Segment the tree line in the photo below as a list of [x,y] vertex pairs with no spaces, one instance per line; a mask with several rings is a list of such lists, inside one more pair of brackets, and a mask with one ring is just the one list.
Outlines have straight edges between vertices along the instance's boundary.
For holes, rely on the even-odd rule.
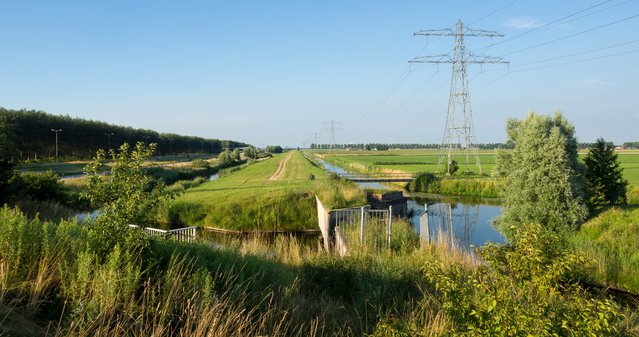
[[[360,143],[356,144],[335,144],[334,146],[331,144],[311,144],[310,149],[331,149],[331,148],[343,150],[353,149],[358,150],[374,150],[405,149],[441,149],[443,145],[439,144],[404,143]],[[502,149],[514,149],[515,145],[513,142],[509,141],[505,143],[482,143],[474,145],[479,149],[485,150]],[[597,142],[580,142],[576,144],[578,149],[590,149],[597,146]],[[623,144],[624,148],[639,148],[639,142],[625,142]],[[613,142],[607,142],[609,143],[614,146]]]
[[[357,144],[335,144],[334,146],[331,144],[311,144],[310,149],[329,149],[333,148],[338,149],[377,150],[402,149],[440,149],[442,144],[432,144],[410,143],[359,143]],[[477,148],[482,149],[492,149],[501,148],[508,149],[514,146],[510,144],[498,143],[485,143],[480,144],[476,144]]]
[[58,153],[61,158],[72,159],[82,159],[91,158],[98,149],[118,149],[122,143],[134,144],[138,142],[143,142],[147,144],[156,143],[156,155],[165,155],[181,153],[218,153],[227,148],[232,149],[248,145],[237,141],[179,135],[171,133],[161,133],[146,129],[137,129],[130,127],[111,124],[104,122],[51,114],[42,111],[32,110],[15,110],[0,108],[0,158],[16,161],[38,160],[55,157],[55,133],[51,130],[63,130],[58,133]]

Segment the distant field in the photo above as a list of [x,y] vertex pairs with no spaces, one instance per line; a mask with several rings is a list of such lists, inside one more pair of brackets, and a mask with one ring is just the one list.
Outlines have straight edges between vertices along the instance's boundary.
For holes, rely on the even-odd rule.
[[[173,221],[185,225],[205,226],[237,230],[263,230],[284,229],[291,230],[317,228],[317,215],[314,195],[316,190],[325,191],[338,190],[333,184],[338,183],[329,181],[328,176],[322,168],[315,166],[298,151],[292,151],[248,166],[229,175],[188,190],[185,194],[173,202],[172,211]],[[350,191],[348,187],[340,186],[339,190],[356,199],[361,197],[360,204],[364,203],[362,192],[353,187],[354,191]],[[280,164],[290,154],[282,174],[277,180],[269,180],[279,168]]]
[[639,150],[627,150],[619,152],[619,159],[621,166],[624,170],[624,176],[629,182],[631,186],[639,186]]
[[[337,163],[344,167],[360,171],[371,171],[375,172],[394,171],[398,171],[410,173],[429,172],[436,172],[440,154],[440,150],[390,150],[388,151],[344,151],[324,153],[324,156],[329,160]],[[481,163],[482,173],[489,175],[494,166],[494,151],[480,151],[478,155]],[[459,165],[459,171],[466,171],[466,157],[461,155],[452,157]],[[469,157],[469,162],[468,170],[478,175],[479,171],[473,157]],[[442,163],[442,169],[446,164]]]
[[[326,159],[343,167],[358,171],[378,172],[389,171],[398,171],[410,173],[427,172],[436,172],[440,154],[440,150],[391,150],[387,151],[344,151],[322,152]],[[624,171],[624,176],[632,186],[639,186],[639,150],[627,150],[619,152],[619,160]],[[481,150],[479,156],[483,173],[489,176],[495,165],[495,155],[493,150]],[[460,154],[452,158],[459,164],[459,172],[465,171],[466,158]],[[469,170],[477,174],[478,170],[471,156],[469,163]],[[586,152],[580,152],[581,159],[585,156]]]
[[[70,175],[76,175],[83,174],[85,166],[90,161],[71,161],[69,162],[61,162],[57,163],[53,162],[45,162],[31,163],[18,165],[18,169],[23,172],[39,172],[52,171],[61,176]],[[154,157],[150,160],[145,162],[142,166],[164,166],[179,167],[190,166],[192,160],[198,158],[208,159],[210,163],[214,161],[209,154],[205,156],[196,154],[190,154],[192,155]],[[110,169],[111,163],[107,161],[102,169],[106,171]]]

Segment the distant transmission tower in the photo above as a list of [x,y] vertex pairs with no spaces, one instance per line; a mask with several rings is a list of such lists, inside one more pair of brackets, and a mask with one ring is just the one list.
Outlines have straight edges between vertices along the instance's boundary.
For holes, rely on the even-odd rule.
[[470,172],[470,157],[473,156],[481,175],[482,171],[475,141],[475,135],[468,89],[467,64],[502,63],[509,63],[501,58],[478,55],[473,54],[465,49],[464,36],[502,37],[504,35],[494,31],[469,29],[459,20],[454,29],[443,29],[418,31],[413,35],[438,36],[455,36],[455,47],[452,55],[446,54],[416,57],[408,63],[452,63],[452,74],[450,94],[441,154],[437,166],[437,172],[441,172],[440,169],[443,159],[447,157],[446,174],[450,176],[453,152],[457,150],[463,150],[465,157],[466,171]]
[[332,120],[328,122],[324,122],[330,124],[330,127],[328,128],[324,128],[324,130],[329,130],[330,132],[330,146],[329,150],[331,150],[335,149],[335,131],[337,130],[341,130],[341,128],[335,126],[335,124],[339,124],[342,122],[338,122],[336,121]]

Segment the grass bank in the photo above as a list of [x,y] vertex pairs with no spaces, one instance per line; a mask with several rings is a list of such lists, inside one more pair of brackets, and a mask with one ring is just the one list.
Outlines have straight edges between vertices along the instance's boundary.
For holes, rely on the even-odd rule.
[[[224,176],[217,180],[205,183],[188,191],[173,202],[169,211],[171,220],[175,224],[202,226],[238,230],[293,230],[317,228],[317,214],[314,196],[317,192],[325,203],[334,208],[365,203],[365,196],[356,186],[340,181],[330,179],[324,171],[305,157],[297,150],[286,154],[277,155],[272,158],[258,162]],[[269,180],[280,166],[280,162],[290,155],[283,171],[278,180]]]
[[[603,296],[585,292],[569,281],[565,267],[575,267],[572,255],[543,253],[534,246],[489,248],[486,252],[491,268],[478,263],[473,256],[444,244],[429,245],[420,249],[405,223],[396,222],[396,229],[408,234],[405,240],[392,242],[392,250],[369,245],[353,250],[349,256],[341,258],[301,244],[295,239],[282,237],[273,242],[255,240],[230,242],[223,248],[212,248],[207,244],[183,244],[163,239],[151,239],[137,235],[112,247],[104,247],[90,226],[66,221],[56,224],[27,219],[17,211],[4,208],[0,210],[0,311],[2,319],[0,334],[28,336],[118,336],[363,336],[511,335],[515,334],[542,335],[626,335],[638,332],[636,315]],[[554,247],[551,239],[540,243]]]
[[621,208],[616,207],[605,211],[581,226],[580,230],[573,235],[570,240],[577,250],[596,261],[596,267],[592,276],[594,282],[626,290],[639,295],[639,203]]
[[455,196],[479,197],[486,198],[496,198],[500,197],[500,180],[493,178],[473,178],[451,177],[443,177],[437,176],[431,173],[420,173],[413,181],[406,185],[406,189],[411,192],[416,192]]

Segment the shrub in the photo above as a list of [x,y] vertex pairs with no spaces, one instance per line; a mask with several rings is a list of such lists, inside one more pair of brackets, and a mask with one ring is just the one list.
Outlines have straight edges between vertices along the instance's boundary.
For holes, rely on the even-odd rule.
[[199,159],[194,159],[192,162],[192,167],[195,168],[209,168],[210,166],[209,162],[207,160],[201,159],[197,158]]
[[456,265],[446,268],[442,262],[429,260],[422,269],[439,297],[443,299],[441,307],[455,323],[454,334],[499,336],[522,335],[619,335],[619,323],[623,317],[617,304],[607,298],[593,298],[578,285],[577,278],[584,270],[586,259],[567,250],[565,245],[556,234],[543,230],[541,225],[527,225],[515,229],[514,242],[512,246],[490,244],[478,253],[487,264],[471,272]]

